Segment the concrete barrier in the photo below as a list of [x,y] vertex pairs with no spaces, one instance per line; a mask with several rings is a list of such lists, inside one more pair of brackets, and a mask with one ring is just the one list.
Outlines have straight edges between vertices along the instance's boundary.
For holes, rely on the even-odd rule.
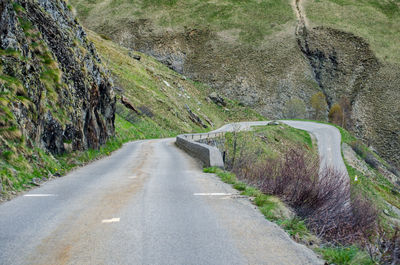
[[215,167],[224,168],[224,164],[221,152],[215,147],[211,146],[201,143],[195,141],[195,139],[203,139],[208,138],[215,137],[224,133],[213,133],[211,134],[193,134],[181,135],[177,136],[175,144],[180,148],[199,160],[201,160],[206,167]]

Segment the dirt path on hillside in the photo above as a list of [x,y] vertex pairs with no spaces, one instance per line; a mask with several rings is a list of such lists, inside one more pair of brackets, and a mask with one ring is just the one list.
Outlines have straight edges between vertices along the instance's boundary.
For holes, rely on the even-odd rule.
[[295,12],[298,22],[297,26],[296,27],[296,35],[298,35],[308,27],[308,23],[309,24],[306,17],[303,5],[305,1],[303,0],[293,0],[292,5],[293,8]]

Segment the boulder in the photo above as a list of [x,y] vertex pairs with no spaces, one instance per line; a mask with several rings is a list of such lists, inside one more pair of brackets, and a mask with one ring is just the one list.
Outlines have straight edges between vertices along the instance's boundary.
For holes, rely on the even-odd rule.
[[227,105],[224,99],[225,98],[223,98],[215,92],[213,92],[207,97],[212,100],[211,101],[220,106],[226,107],[225,106]]
[[129,103],[129,101],[126,97],[122,96],[121,99],[121,103],[127,108],[133,111],[137,114],[139,115],[140,114],[139,110],[136,109],[130,101]]
[[185,104],[185,108],[187,109],[189,116],[190,120],[196,124],[204,128],[208,128],[209,127],[205,124],[203,122],[198,115],[197,115],[191,110],[187,104]]

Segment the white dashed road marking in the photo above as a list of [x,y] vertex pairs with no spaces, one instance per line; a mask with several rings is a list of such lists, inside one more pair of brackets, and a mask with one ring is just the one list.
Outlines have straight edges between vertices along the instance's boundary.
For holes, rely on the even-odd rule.
[[57,196],[54,194],[26,194],[22,196],[26,197],[48,197]]
[[195,193],[192,195],[197,196],[230,196],[234,194],[230,193]]
[[102,223],[109,223],[120,222],[120,218],[113,218],[111,219],[106,219],[102,220]]

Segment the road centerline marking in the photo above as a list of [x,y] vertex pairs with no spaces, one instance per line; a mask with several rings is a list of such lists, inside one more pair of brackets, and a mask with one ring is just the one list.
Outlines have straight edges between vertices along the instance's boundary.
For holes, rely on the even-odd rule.
[[197,196],[230,196],[234,194],[230,193],[195,193],[192,195]]
[[52,194],[26,194],[22,196],[27,197],[51,197],[56,196],[58,195]]
[[120,222],[120,218],[112,218],[110,219],[106,219],[102,220],[102,223],[109,223]]

